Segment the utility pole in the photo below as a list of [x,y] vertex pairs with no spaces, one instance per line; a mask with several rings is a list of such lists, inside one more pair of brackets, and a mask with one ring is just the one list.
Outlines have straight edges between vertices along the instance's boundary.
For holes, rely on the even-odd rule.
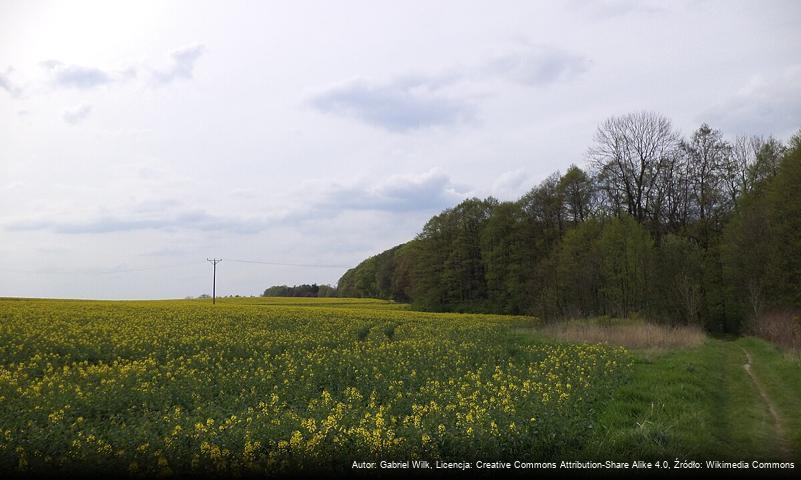
[[213,303],[214,305],[216,302],[216,264],[222,261],[222,259],[208,259],[207,257],[207,261],[211,262],[213,265]]

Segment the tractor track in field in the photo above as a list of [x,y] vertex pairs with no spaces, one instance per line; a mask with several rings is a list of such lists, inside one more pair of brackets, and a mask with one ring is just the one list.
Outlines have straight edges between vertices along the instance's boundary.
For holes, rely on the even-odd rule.
[[746,362],[743,367],[747,374],[751,379],[755,389],[759,394],[772,418],[779,451],[783,458],[790,458],[791,454],[785,434],[782,420],[774,404],[771,400],[761,383],[751,368],[753,361],[750,353],[745,348],[740,347],[746,357]]

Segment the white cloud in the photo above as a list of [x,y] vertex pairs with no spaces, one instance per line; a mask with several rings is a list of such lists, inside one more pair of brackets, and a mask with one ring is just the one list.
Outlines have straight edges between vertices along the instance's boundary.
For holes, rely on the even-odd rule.
[[533,183],[527,172],[523,169],[517,169],[505,172],[498,176],[492,184],[490,194],[502,200],[515,200],[528,190],[533,187]]
[[327,211],[360,210],[372,210],[398,213],[414,211],[433,212],[449,207],[465,197],[465,189],[453,183],[448,175],[440,169],[435,168],[419,174],[393,175],[372,184],[362,182],[348,186],[330,185],[315,203],[315,208]]
[[557,82],[569,81],[587,71],[590,66],[590,61],[584,56],[557,48],[548,46],[535,45],[529,46],[524,49],[494,58],[485,65],[485,72],[490,75],[498,75],[512,81],[531,86],[542,86]]
[[312,96],[309,104],[318,111],[356,119],[364,123],[397,132],[405,132],[431,127],[468,123],[477,117],[477,106],[472,98],[458,88],[459,84],[480,83],[498,79],[533,87],[543,87],[552,83],[569,81],[585,72],[590,66],[589,60],[581,55],[553,47],[540,45],[529,45],[470,67],[450,67],[445,74],[417,75],[405,75],[383,82],[356,79],[326,88]]
[[0,88],[6,91],[10,95],[15,98],[21,97],[22,93],[22,87],[16,82],[11,78],[13,74],[14,70],[10,67],[4,72],[0,72]]
[[[46,74],[49,85],[57,88],[81,90],[91,90],[99,87],[122,83],[136,79],[139,74],[140,67],[129,65],[120,69],[110,69],[93,66],[70,64],[54,59],[50,59],[39,63]],[[169,56],[169,61],[166,65],[156,68],[151,68],[152,81],[158,85],[167,84],[179,79],[193,79],[194,66],[197,60],[205,51],[205,47],[199,44],[172,51]],[[0,88],[5,90],[14,97],[19,97],[22,92],[22,87],[10,77],[14,71],[10,66],[4,73],[0,73]]]
[[313,96],[309,103],[320,112],[349,117],[392,131],[401,132],[436,126],[446,126],[464,122],[473,117],[473,107],[468,100],[447,97],[437,87],[436,83],[426,78],[403,78],[384,83],[378,83],[360,79],[354,80],[330,87]]
[[99,68],[76,65],[68,65],[56,60],[49,60],[41,63],[49,75],[51,84],[60,88],[72,88],[82,90],[90,89],[115,82],[129,79],[135,76],[135,70],[130,69],[120,72],[111,72],[103,70]]
[[179,79],[192,79],[195,64],[205,51],[205,45],[198,44],[178,49],[170,53],[170,62],[168,65],[153,71],[153,78],[157,84],[167,84]]
[[598,17],[616,17],[634,14],[652,14],[664,11],[664,3],[654,0],[573,0],[569,2],[571,9],[576,9],[584,12],[591,16]]
[[146,230],[165,231],[200,231],[236,234],[250,234],[277,227],[290,227],[309,222],[315,223],[321,219],[330,219],[349,212],[369,211],[401,216],[411,212],[431,214],[452,206],[466,197],[469,189],[455,184],[440,168],[417,174],[393,175],[378,181],[360,181],[345,185],[322,180],[306,181],[302,189],[286,201],[286,205],[248,215],[222,210],[212,213],[204,209],[188,207],[174,198],[153,199],[124,206],[112,207],[100,206],[82,214],[54,211],[49,214],[5,221],[4,228],[8,231],[48,231],[59,234],[100,234]]
[[91,215],[86,218],[66,219],[60,216],[54,217],[10,222],[5,225],[8,231],[26,231],[45,230],[61,234],[99,234],[145,230],[189,231],[212,231],[242,234],[259,232],[269,225],[269,220],[264,218],[249,218],[225,215],[215,215],[199,209],[193,209],[170,213],[165,212],[152,215],[137,214],[132,211],[110,214]]
[[754,134],[787,136],[801,128],[801,65],[797,64],[786,68],[778,74],[768,76],[761,74],[753,76],[747,84],[726,101],[710,109],[701,120],[720,127],[725,131],[738,134]]
[[92,111],[92,107],[89,105],[81,105],[65,110],[62,116],[63,120],[67,123],[71,125],[75,125],[82,122],[89,117]]

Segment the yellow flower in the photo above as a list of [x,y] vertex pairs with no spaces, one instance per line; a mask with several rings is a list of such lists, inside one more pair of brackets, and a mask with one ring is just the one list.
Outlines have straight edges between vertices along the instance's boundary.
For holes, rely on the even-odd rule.
[[300,432],[296,430],[292,434],[289,441],[289,445],[293,448],[297,448],[301,445],[302,439],[303,438],[301,432]]

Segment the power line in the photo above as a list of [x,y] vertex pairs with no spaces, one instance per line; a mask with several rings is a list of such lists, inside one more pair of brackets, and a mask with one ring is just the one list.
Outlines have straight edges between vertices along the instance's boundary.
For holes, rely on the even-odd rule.
[[[78,270],[36,270],[12,268],[0,266],[0,271],[14,273],[40,275],[112,275],[141,272],[162,270],[192,266],[198,266],[197,262],[188,262],[184,263],[148,267],[128,268],[112,268],[104,270],[90,270],[86,269]],[[337,268],[346,269],[351,267],[347,265],[323,264],[311,264],[289,263],[241,259],[226,259],[229,262],[288,267],[311,268]]]
[[302,264],[286,263],[272,262],[253,260],[231,259],[226,260],[231,262],[268,265],[275,266],[300,267],[309,268],[350,268],[350,266],[344,265],[318,264]]

